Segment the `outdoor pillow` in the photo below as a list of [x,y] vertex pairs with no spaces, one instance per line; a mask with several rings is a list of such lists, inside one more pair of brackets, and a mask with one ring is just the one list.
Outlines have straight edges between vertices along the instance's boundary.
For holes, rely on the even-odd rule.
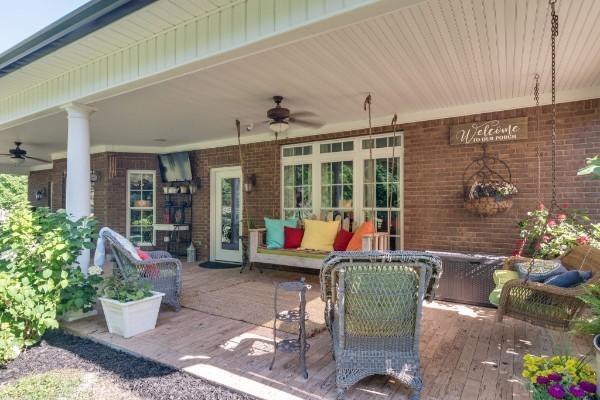
[[283,248],[284,242],[284,226],[290,227],[297,228],[297,219],[288,219],[286,220],[265,218],[264,219],[266,230],[266,244],[268,249],[279,249]]
[[305,230],[301,245],[302,249],[329,251],[333,251],[333,244],[340,226],[340,221],[328,221],[330,222],[315,220],[305,220],[304,223]]
[[335,251],[344,251],[346,250],[349,243],[353,236],[353,234],[341,228],[337,235],[334,242],[333,247]]
[[493,279],[496,285],[495,289],[490,293],[489,298],[490,303],[494,305],[498,306],[502,289],[505,283],[511,280],[520,278],[518,272],[507,270],[496,270],[493,274]]
[[[151,278],[155,279],[159,277],[160,273],[160,269],[156,265],[152,264],[150,265],[146,265],[141,272],[141,276],[145,278]],[[136,251],[137,254],[140,258],[143,261],[152,259],[150,255],[145,251],[141,249],[137,248]]]
[[303,229],[297,228],[293,228],[285,226],[284,229],[284,249],[295,249],[300,247],[304,233]]
[[346,250],[349,251],[362,251],[362,239],[364,235],[373,234],[374,232],[374,227],[372,221],[366,221],[357,229],[352,238],[348,244]]
[[567,288],[571,287],[576,286],[583,282],[591,277],[591,272],[587,271],[569,271],[563,273],[559,275],[554,276],[546,280],[544,283],[550,285],[563,288]]
[[[536,282],[543,282],[552,277],[567,272],[567,269],[563,266],[559,260],[535,260],[533,267],[529,276],[529,281]],[[531,266],[531,262],[515,262],[515,267],[521,279],[525,279],[527,272]]]

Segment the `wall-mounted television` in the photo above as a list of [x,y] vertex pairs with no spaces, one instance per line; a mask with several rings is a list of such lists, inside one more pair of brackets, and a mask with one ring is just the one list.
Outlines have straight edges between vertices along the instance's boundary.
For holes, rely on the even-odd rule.
[[159,164],[162,180],[164,182],[173,182],[190,181],[192,180],[192,176],[189,152],[176,152],[178,153],[162,154],[158,155]]

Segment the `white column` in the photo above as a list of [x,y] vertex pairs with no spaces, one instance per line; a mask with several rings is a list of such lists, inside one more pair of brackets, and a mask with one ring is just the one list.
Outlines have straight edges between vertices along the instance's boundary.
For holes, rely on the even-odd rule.
[[[91,188],[90,177],[90,116],[96,109],[85,105],[75,103],[71,103],[61,107],[67,112],[68,120],[67,159],[66,196],[66,211],[74,219],[90,215],[90,192]],[[78,262],[82,270],[86,275],[90,262],[90,250],[86,248],[78,258]]]

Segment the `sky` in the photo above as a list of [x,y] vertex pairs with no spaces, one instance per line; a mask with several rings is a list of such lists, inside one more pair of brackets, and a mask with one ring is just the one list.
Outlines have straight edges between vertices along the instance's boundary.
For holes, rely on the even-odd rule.
[[0,54],[13,46],[47,26],[87,2],[87,0],[0,0]]

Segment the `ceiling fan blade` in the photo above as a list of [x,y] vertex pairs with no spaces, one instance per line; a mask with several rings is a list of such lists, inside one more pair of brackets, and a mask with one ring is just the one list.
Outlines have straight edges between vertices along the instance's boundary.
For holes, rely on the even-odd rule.
[[316,129],[321,127],[325,125],[323,124],[325,123],[312,121],[304,120],[300,119],[290,118],[290,123]]
[[0,156],[9,156],[9,157],[13,156],[13,155],[9,153],[4,153],[6,154],[0,154]]
[[318,114],[314,112],[310,111],[301,111],[299,112],[295,112],[290,114],[290,118],[311,117],[319,116],[318,115]]
[[46,163],[51,163],[51,161],[46,160],[34,157],[28,156],[24,156],[25,158],[30,159],[41,162]]

